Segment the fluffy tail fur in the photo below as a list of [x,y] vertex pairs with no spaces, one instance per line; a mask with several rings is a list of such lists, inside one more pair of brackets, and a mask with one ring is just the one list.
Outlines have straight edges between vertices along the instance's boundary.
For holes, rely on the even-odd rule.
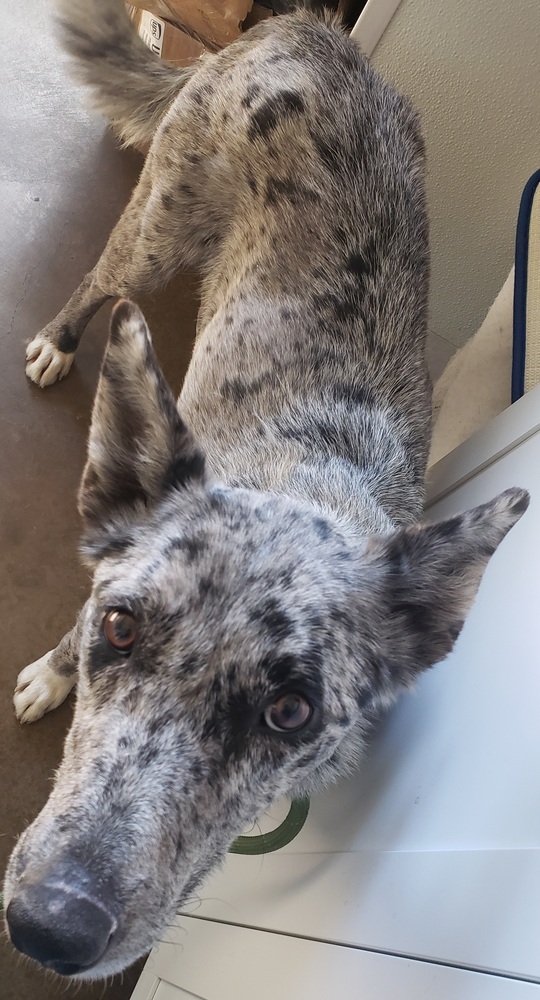
[[152,53],[137,35],[127,13],[123,0],[57,0],[62,44],[72,58],[76,77],[91,89],[91,102],[106,118],[126,144],[140,145],[150,142],[160,121],[179,91],[195,71],[195,67],[179,69],[168,66]]

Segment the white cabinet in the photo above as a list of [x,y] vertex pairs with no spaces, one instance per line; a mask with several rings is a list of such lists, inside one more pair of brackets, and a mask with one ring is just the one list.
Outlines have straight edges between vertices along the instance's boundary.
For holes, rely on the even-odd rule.
[[145,991],[135,992],[134,1000],[277,1000],[382,1000],[523,1000],[539,1000],[540,986],[437,965],[247,929],[229,926],[199,919],[185,918],[182,955],[175,946],[162,946],[150,960],[147,966]]

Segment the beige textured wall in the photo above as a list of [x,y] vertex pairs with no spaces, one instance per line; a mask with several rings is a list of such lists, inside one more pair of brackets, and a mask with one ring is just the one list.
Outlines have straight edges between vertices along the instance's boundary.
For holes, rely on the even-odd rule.
[[428,186],[432,239],[431,331],[459,346],[478,328],[508,274],[513,260],[515,229],[520,196],[526,180],[540,165],[540,0],[403,0],[372,56],[376,67],[411,96],[421,113],[427,145],[429,173]]

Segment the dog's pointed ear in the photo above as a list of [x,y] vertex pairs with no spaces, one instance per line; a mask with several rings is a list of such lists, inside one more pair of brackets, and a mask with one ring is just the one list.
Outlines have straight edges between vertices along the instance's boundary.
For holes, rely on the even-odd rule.
[[[527,491],[515,488],[506,491],[490,502],[438,523],[420,525],[400,530],[390,535],[368,539],[364,554],[363,591],[371,593],[373,629],[368,640],[372,668],[369,688],[379,701],[392,701],[398,689],[410,686],[420,672],[439,662],[452,650],[475,598],[487,563],[502,540],[528,507],[529,497]],[[369,692],[364,689],[364,694],[369,700]]]
[[79,492],[79,509],[84,521],[86,553],[91,555],[101,535],[109,535],[113,525],[139,519],[170,491],[205,483],[205,457],[178,413],[173,395],[165,380],[154,352],[148,328],[140,309],[133,303],[123,300],[114,309],[111,320],[110,336],[103,362],[93,409],[88,445],[88,456]]

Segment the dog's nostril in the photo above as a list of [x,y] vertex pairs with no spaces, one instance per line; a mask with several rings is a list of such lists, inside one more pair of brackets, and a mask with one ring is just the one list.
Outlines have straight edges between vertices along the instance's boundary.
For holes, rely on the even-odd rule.
[[22,886],[7,908],[6,918],[12,943],[21,952],[61,975],[72,975],[97,963],[103,955],[116,928],[116,919],[99,900],[72,892],[70,887],[44,882],[26,887]]

